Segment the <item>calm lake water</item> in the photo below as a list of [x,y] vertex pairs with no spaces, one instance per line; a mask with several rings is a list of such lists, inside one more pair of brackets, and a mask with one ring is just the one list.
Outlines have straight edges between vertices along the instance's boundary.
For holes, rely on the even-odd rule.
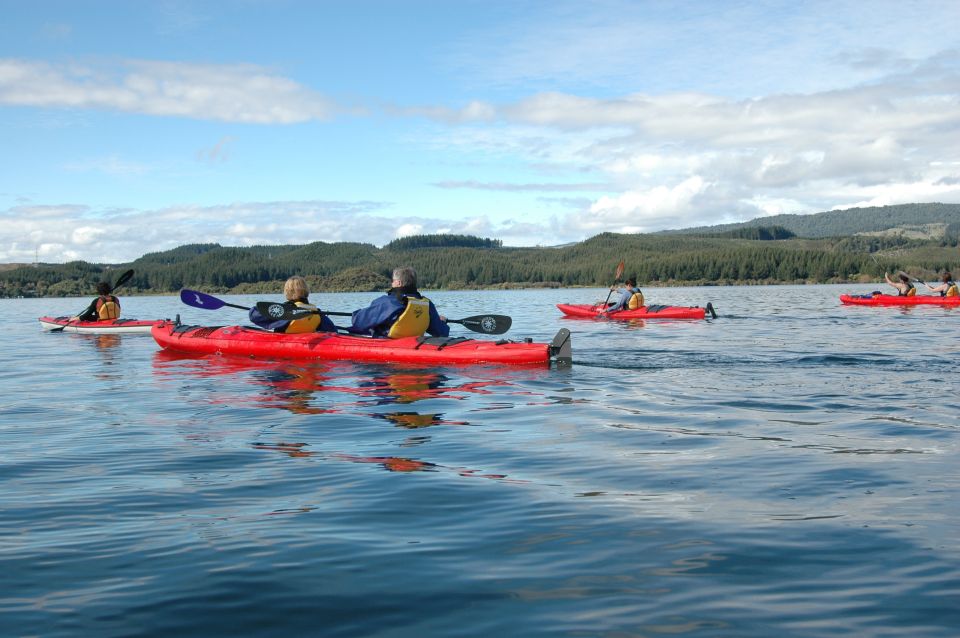
[[[840,292],[867,292],[879,285],[647,289],[650,303],[716,306],[718,320],[615,323],[562,319],[554,302],[594,302],[605,290],[434,292],[440,311],[453,318],[494,311],[515,318],[509,336],[549,340],[561,326],[573,332],[574,365],[568,369],[434,368],[180,356],[162,353],[149,335],[107,336],[42,333],[36,317],[76,313],[87,299],[0,300],[3,460],[0,464],[0,634],[7,636],[755,636],[957,636],[960,632],[960,400],[957,386],[960,309],[842,307]],[[242,310],[193,310],[172,297],[123,297],[125,317],[182,317],[185,323],[217,325],[245,322]],[[313,295],[326,310],[350,310],[370,302],[373,294]],[[224,299],[247,305],[261,298],[236,296]]]

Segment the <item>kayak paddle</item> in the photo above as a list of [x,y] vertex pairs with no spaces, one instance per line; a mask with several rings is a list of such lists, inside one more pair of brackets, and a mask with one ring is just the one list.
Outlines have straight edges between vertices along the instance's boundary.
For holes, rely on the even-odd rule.
[[[459,324],[474,332],[497,335],[503,334],[509,330],[512,324],[512,318],[508,316],[488,314],[468,317],[463,319],[446,319],[447,323]],[[277,320],[291,320],[311,314],[323,314],[337,316],[352,316],[352,313],[332,312],[293,307],[286,304],[270,302],[260,302],[256,304],[258,311],[264,316]]]
[[[111,294],[120,287],[132,278],[134,271],[132,268],[122,273],[113,286],[111,286],[109,294]],[[72,321],[61,326],[51,329],[50,332],[60,332],[73,323]]]
[[[479,315],[458,320],[449,318],[446,322],[460,324],[472,331],[488,334],[502,334],[508,331],[512,324],[512,318],[504,315]],[[343,316],[350,317],[353,313],[324,311],[317,311],[274,302],[258,302],[256,306],[261,315],[277,320],[292,320],[308,314],[319,314],[333,316]],[[214,310],[227,306],[249,311],[249,307],[229,303],[208,294],[193,290],[183,289],[180,294],[181,301],[187,305],[198,308]]]
[[210,310],[215,310],[226,306],[245,310],[249,310],[249,307],[229,303],[208,294],[202,292],[186,289],[181,289],[180,296],[181,301],[187,305],[198,308]]
[[[624,270],[625,264],[622,258],[616,269],[615,273],[615,277],[614,286],[619,280],[622,275]],[[608,293],[606,300],[604,302],[603,306],[606,307],[612,294],[613,290],[611,289]]]

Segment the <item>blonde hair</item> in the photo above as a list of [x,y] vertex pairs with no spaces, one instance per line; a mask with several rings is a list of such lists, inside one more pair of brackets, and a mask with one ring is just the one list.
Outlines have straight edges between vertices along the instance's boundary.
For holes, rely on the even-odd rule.
[[301,299],[305,299],[309,296],[309,291],[306,283],[303,277],[299,276],[292,276],[284,283],[284,295],[288,301],[293,301]]

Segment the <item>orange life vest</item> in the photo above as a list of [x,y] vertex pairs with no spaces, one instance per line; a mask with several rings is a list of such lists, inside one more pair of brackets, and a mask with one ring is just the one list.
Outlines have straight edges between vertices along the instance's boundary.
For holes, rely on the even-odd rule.
[[96,309],[99,321],[113,320],[119,318],[120,314],[120,307],[119,300],[115,297],[111,295],[104,297],[102,296],[97,300]]

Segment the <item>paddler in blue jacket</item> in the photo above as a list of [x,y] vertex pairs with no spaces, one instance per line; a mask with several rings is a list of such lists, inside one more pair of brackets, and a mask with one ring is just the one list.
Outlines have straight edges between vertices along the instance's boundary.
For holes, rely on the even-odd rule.
[[[291,334],[323,331],[336,332],[337,329],[328,316],[319,314],[311,314],[304,317],[292,320],[274,320],[268,317],[264,317],[255,306],[249,310],[249,318],[251,322],[258,326],[272,331]],[[316,306],[310,303],[308,299],[309,291],[305,280],[299,276],[292,276],[284,284],[284,294],[288,303],[298,308],[317,310]]]
[[440,315],[431,301],[418,292],[415,270],[409,266],[393,270],[392,288],[383,296],[376,299],[366,308],[354,311],[349,331],[356,334],[364,334],[380,337],[398,338],[414,336],[418,337],[426,333],[434,336],[445,337],[449,335],[449,328],[444,317]]
[[[644,297],[642,291],[637,287],[635,278],[631,277],[626,279],[624,283],[625,287],[620,290],[620,299],[606,310],[606,312],[614,312],[622,310],[633,310],[638,308],[644,306]],[[610,288],[615,291],[615,286]]]

